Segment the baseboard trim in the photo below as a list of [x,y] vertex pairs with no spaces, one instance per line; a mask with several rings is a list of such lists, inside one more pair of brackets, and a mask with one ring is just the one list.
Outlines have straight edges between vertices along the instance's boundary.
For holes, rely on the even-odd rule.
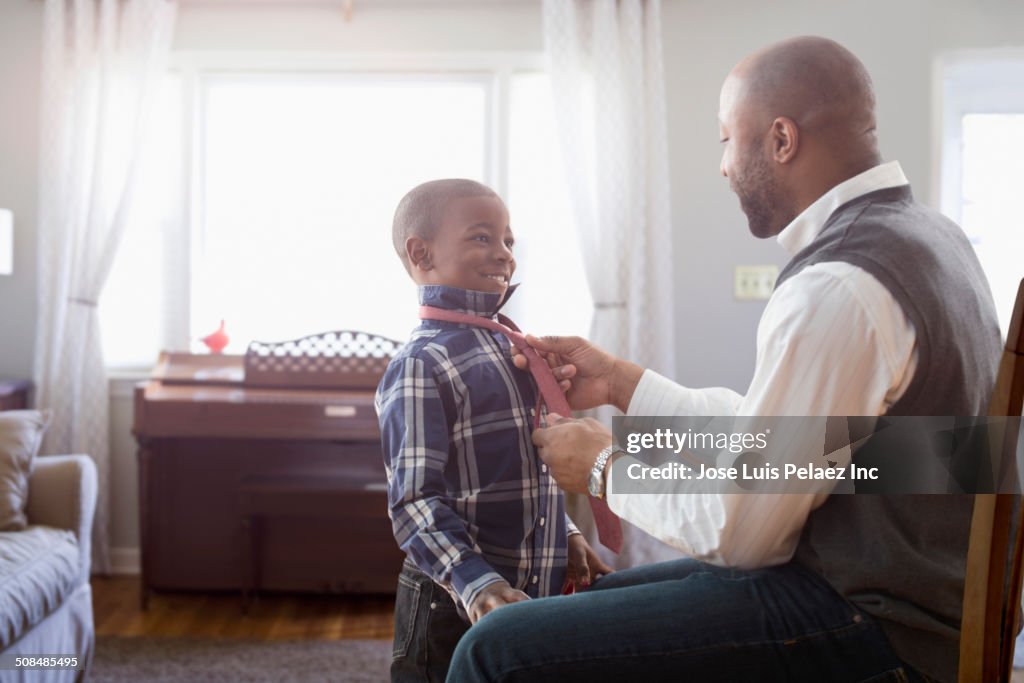
[[110,548],[111,570],[112,575],[139,575],[141,566],[140,549],[136,547],[130,547],[126,548]]

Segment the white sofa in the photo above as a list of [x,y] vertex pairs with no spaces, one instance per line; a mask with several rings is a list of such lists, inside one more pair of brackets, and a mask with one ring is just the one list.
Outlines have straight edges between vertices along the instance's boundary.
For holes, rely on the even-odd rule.
[[27,509],[28,526],[25,530],[0,532],[0,654],[5,661],[12,655],[77,655],[83,666],[78,670],[22,670],[0,669],[0,683],[42,683],[86,680],[94,649],[94,632],[90,583],[91,531],[97,491],[97,476],[93,461],[86,455],[37,456],[29,483]]

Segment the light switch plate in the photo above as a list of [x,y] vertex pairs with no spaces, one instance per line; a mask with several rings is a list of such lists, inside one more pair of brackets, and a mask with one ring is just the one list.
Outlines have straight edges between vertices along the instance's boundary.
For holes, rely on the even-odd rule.
[[734,273],[734,299],[739,300],[766,300],[770,297],[780,270],[777,265],[751,265],[749,266],[736,266]]

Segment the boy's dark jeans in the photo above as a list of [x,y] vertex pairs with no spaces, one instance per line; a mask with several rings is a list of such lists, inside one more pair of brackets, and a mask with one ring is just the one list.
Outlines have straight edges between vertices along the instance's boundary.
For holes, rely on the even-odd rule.
[[469,629],[469,625],[458,613],[452,597],[428,576],[406,560],[400,573],[396,597],[394,646],[391,668],[392,683],[444,682],[447,674],[452,655],[462,635]]

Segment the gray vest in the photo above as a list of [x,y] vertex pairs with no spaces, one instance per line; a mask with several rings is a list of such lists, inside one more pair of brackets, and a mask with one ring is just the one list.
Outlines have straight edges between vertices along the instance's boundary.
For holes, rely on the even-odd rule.
[[[960,228],[943,216],[914,201],[909,185],[873,192],[845,204],[831,215],[818,237],[790,261],[778,279],[776,287],[809,265],[822,262],[847,262],[870,273],[891,293],[915,329],[919,365],[905,393],[889,410],[888,415],[985,415],[993,388],[1000,348],[1000,334],[989,287],[973,250]],[[879,621],[898,656],[925,674],[943,681],[956,681],[965,563],[973,500],[968,495],[857,495],[833,495],[808,517],[794,560],[822,575],[843,596]]]

